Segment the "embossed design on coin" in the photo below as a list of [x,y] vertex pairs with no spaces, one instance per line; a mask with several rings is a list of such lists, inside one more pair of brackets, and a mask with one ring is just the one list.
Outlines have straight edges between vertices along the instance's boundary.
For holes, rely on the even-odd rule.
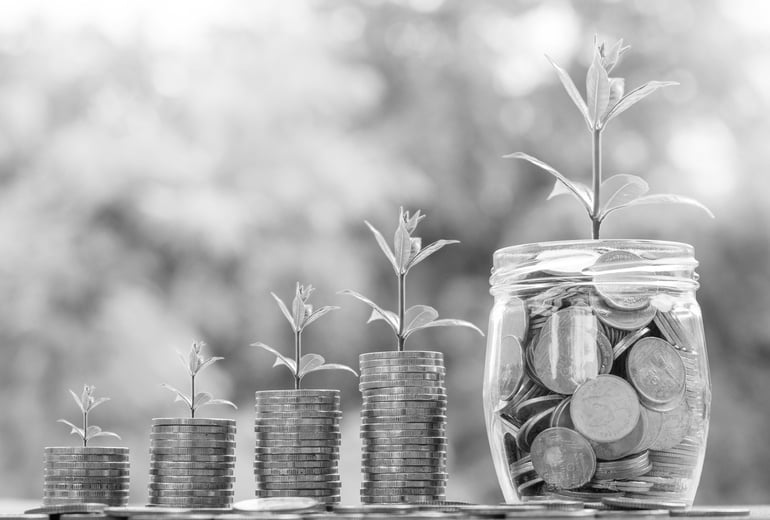
[[589,307],[574,306],[555,312],[548,320],[542,330],[534,352],[534,369],[541,382],[552,391],[562,394],[572,394],[580,384],[595,377],[599,372],[599,359],[597,349],[597,340],[598,328],[596,320]]
[[659,411],[667,411],[673,409],[682,398],[685,388],[685,368],[681,358],[673,346],[660,338],[648,337],[636,342],[630,352],[627,361],[627,368],[628,378],[638,392],[643,403],[649,408]]
[[596,457],[588,441],[575,431],[564,428],[556,427],[546,429],[537,436],[532,444],[531,459],[536,472],[546,483],[558,488],[567,489],[577,488],[589,482],[596,469]]
[[640,404],[636,393],[631,385],[621,378],[611,375],[599,375],[596,379],[590,380],[582,384],[574,393],[570,408],[571,418],[577,430],[591,441],[603,443],[617,441],[624,438],[636,427],[640,413]]

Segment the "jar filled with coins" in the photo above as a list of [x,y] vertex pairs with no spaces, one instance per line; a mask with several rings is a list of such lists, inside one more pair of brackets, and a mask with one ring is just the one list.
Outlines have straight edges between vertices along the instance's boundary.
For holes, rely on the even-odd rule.
[[700,310],[694,295],[699,285],[692,246],[674,242],[618,240],[585,240],[522,245],[500,249],[495,254],[491,282],[494,305],[490,317],[483,396],[487,430],[496,471],[506,502],[515,503],[542,496],[598,503],[606,499],[657,501],[687,506],[693,503],[704,459],[710,411],[711,393],[707,357]]

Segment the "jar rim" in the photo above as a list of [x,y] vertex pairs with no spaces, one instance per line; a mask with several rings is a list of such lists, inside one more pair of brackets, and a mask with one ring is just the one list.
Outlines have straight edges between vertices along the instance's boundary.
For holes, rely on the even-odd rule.
[[694,246],[683,242],[647,239],[575,239],[571,240],[545,241],[513,245],[497,249],[494,254],[495,259],[506,255],[517,254],[528,254],[557,248],[564,249],[593,248],[603,248],[607,247],[616,248],[633,247],[634,249],[651,250],[663,253],[694,255]]

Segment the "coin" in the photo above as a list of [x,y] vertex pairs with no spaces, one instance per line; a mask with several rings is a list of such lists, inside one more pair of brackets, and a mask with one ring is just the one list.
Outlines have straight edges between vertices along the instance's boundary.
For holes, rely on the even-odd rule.
[[235,463],[235,455],[167,455],[151,452],[150,457],[151,462],[163,463],[170,462],[182,462],[203,463],[207,462],[228,463]]
[[613,375],[601,375],[580,385],[573,395],[570,407],[570,413],[572,421],[579,432],[591,441],[604,443],[617,441],[625,437],[636,427],[639,417],[640,407],[636,392],[625,380]]
[[317,497],[321,498],[338,496],[339,492],[339,489],[289,489],[285,490],[275,489],[257,489],[255,493],[256,497],[293,497]]
[[290,498],[276,497],[274,498],[267,498],[246,500],[237,502],[233,506],[233,510],[241,512],[279,512],[284,513],[301,512],[319,508],[322,505],[320,501],[309,498]]
[[102,455],[120,455],[126,457],[129,455],[129,448],[113,447],[87,447],[80,446],[76,447],[48,447],[44,448],[45,455],[64,455],[79,456]]
[[549,395],[532,398],[521,403],[517,408],[515,414],[516,422],[522,424],[535,415],[549,409],[553,408],[565,400],[564,396],[557,394],[549,394]]
[[645,281],[648,276],[638,270],[645,262],[641,257],[628,251],[613,250],[603,254],[598,258],[590,270],[593,275],[594,285],[597,291],[609,305],[621,310],[637,310],[647,307],[650,302],[649,290]]
[[45,462],[58,463],[95,463],[110,462],[115,463],[119,462],[126,463],[130,460],[127,455],[97,455],[60,455],[46,454],[44,458]]
[[235,438],[235,434],[229,433],[192,433],[170,432],[164,432],[152,431],[150,434],[151,441],[177,440],[180,441],[221,441],[234,442]]
[[152,418],[152,426],[158,425],[162,426],[175,425],[180,426],[187,425],[214,426],[231,428],[235,429],[236,425],[235,421],[230,419],[217,419],[195,418]]
[[547,428],[536,437],[532,445],[531,457],[533,465],[538,475],[546,482],[559,488],[568,489],[577,488],[589,482],[596,468],[596,457],[588,441],[576,432],[565,428]]
[[571,418],[570,412],[572,396],[563,399],[553,412],[551,416],[550,423],[550,427],[563,427],[571,429],[574,429],[574,425]]
[[697,506],[692,508],[671,510],[669,513],[671,517],[695,517],[699,518],[710,517],[734,517],[749,516],[751,512],[750,509],[741,507],[701,506]]
[[398,374],[407,373],[411,374],[424,373],[440,375],[446,375],[446,370],[444,366],[435,364],[431,365],[410,364],[406,365],[386,365],[361,367],[361,375],[372,375],[383,374],[387,375],[392,374]]
[[184,447],[159,447],[153,446],[150,450],[150,455],[169,455],[192,456],[234,456],[234,447],[210,447],[206,448]]
[[233,468],[207,469],[181,468],[161,467],[162,468],[152,467],[149,470],[150,475],[167,476],[182,476],[187,477],[200,476],[214,477],[233,476]]
[[537,435],[550,426],[551,417],[557,406],[552,406],[552,407],[541,412],[530,418],[521,428],[517,441],[519,448],[522,452],[529,452],[531,444],[537,436]]
[[684,502],[672,501],[662,501],[623,497],[607,497],[602,499],[602,503],[606,505],[622,509],[659,509],[676,510],[686,508],[686,504]]
[[[650,449],[657,450],[664,450],[672,448],[681,442],[686,435],[690,425],[690,413],[685,403],[681,403],[674,410],[656,415],[660,420],[660,429],[657,436],[650,445]],[[649,414],[654,416],[658,413],[653,411]]]
[[396,437],[374,438],[367,438],[366,442],[372,445],[396,445],[400,446],[423,445],[446,445],[447,443],[446,437],[437,435],[435,436],[404,436]]
[[53,470],[58,469],[81,469],[83,470],[87,469],[96,470],[119,469],[123,469],[127,470],[131,467],[128,461],[120,462],[63,462],[45,461],[44,468]]
[[609,461],[616,460],[637,452],[637,449],[644,438],[646,430],[645,413],[640,410],[640,414],[636,425],[629,434],[618,440],[606,442],[590,442],[593,448],[597,458],[602,460]]
[[215,434],[232,435],[236,433],[236,428],[233,426],[211,426],[189,425],[153,425],[151,433],[163,433],[196,434]]
[[599,480],[615,480],[634,479],[642,476],[649,472],[651,468],[650,458],[647,452],[632,455],[620,460],[604,462],[597,462],[594,479]]
[[629,353],[627,361],[627,370],[629,381],[633,384],[642,400],[647,407],[660,411],[672,410],[682,399],[685,389],[685,368],[681,358],[672,345],[659,338],[647,337],[636,342]]
[[45,468],[44,473],[47,476],[57,476],[66,477],[70,476],[74,477],[78,476],[83,477],[107,477],[128,476],[129,472],[129,468],[119,469],[74,469],[70,468],[66,469],[55,469]]
[[27,510],[23,513],[26,515],[53,515],[76,514],[85,513],[98,514],[105,511],[105,505],[101,503],[71,503],[65,504],[51,506],[39,507]]
[[425,351],[382,351],[378,352],[375,352],[360,354],[359,357],[360,362],[367,362],[375,360],[388,359],[397,359],[401,360],[416,359],[424,359],[443,360],[443,353],[439,352]]
[[650,330],[648,327],[643,327],[629,334],[620,340],[613,348],[613,354],[615,359],[617,359],[639,340],[649,334]]
[[588,307],[574,306],[555,312],[549,319],[542,331],[533,352],[534,371],[538,379],[549,389],[559,394],[572,394],[580,384],[599,375],[599,366],[597,350],[597,326],[595,318]]

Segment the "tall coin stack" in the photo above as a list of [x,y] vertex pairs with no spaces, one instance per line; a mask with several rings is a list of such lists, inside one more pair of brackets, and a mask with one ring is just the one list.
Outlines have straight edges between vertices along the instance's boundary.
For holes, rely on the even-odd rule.
[[363,503],[386,503],[440,501],[445,499],[447,479],[446,460],[447,441],[446,436],[446,411],[447,401],[444,378],[445,374],[443,354],[436,352],[402,351],[366,353],[360,356],[360,387],[363,397],[361,436],[363,440],[362,466],[363,476],[361,498]]
[[150,457],[149,505],[156,506],[196,508],[231,508],[234,493],[235,441],[236,426],[235,421],[228,419],[179,418],[164,418],[152,420]]
[[256,392],[255,419],[256,440],[254,470],[257,497],[311,497],[330,504],[340,502],[339,452],[341,440],[339,424],[341,416],[340,403],[340,394],[338,390],[277,390]]
[[71,503],[95,502],[113,506],[124,506],[128,503],[129,489],[129,448],[93,447],[47,447],[44,452],[44,491],[43,504],[47,506]]

